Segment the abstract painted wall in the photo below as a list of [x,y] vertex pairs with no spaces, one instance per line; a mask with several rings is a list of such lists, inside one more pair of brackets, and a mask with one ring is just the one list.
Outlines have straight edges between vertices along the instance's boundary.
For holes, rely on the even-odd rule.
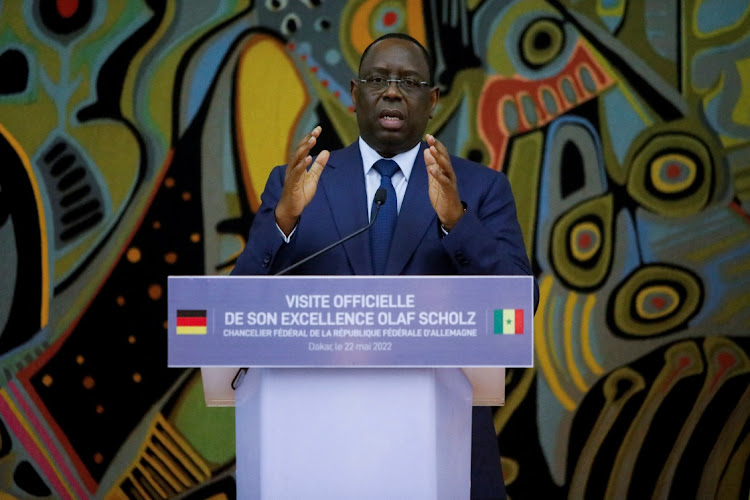
[[519,217],[543,297],[535,319],[535,368],[507,372],[508,403],[494,415],[509,495],[515,498],[749,498],[750,431],[750,4],[743,0],[225,0],[1,0],[0,9],[0,498],[234,499],[234,417],[230,408],[205,408],[199,372],[166,368],[166,284],[168,275],[228,274],[245,241],[269,169],[284,162],[292,143],[315,125],[323,125],[320,147],[332,149],[356,139],[356,123],[348,90],[362,50],[374,37],[397,30],[421,39],[434,55],[442,98],[429,129],[455,153],[508,173],[516,196]]

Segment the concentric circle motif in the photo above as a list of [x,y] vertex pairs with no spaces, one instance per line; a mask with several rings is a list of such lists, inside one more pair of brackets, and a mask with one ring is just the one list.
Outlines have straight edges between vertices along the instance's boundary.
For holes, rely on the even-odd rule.
[[650,168],[650,177],[651,183],[656,190],[670,194],[688,191],[690,187],[694,185],[697,177],[698,166],[695,160],[684,154],[676,153],[669,153],[658,156],[652,160]]
[[553,268],[559,279],[569,287],[582,291],[595,289],[605,281],[611,267],[613,246],[613,237],[614,201],[611,193],[582,202],[573,207],[556,221],[551,231],[550,250],[550,257]]
[[627,277],[611,296],[608,314],[613,330],[627,336],[642,337],[650,337],[664,335],[685,327],[687,322],[697,313],[703,301],[703,290],[699,279],[688,270],[670,265],[651,264],[640,268]]
[[599,226],[592,222],[588,221],[583,221],[573,226],[570,231],[569,246],[572,255],[574,259],[580,262],[588,261],[596,256],[602,245],[602,232]]
[[648,138],[640,149],[633,157],[628,175],[627,190],[630,196],[643,207],[656,213],[668,216],[684,216],[696,213],[705,208],[711,198],[714,179],[714,162],[708,147],[696,137],[683,133],[664,133]]
[[395,32],[400,32],[404,30],[406,26],[406,11],[402,2],[384,2],[373,10],[371,20],[374,39],[384,34]]
[[634,305],[637,315],[642,318],[648,320],[656,320],[667,317],[676,310],[677,310],[680,304],[680,296],[677,290],[673,286],[665,285],[651,285],[645,287],[638,292],[634,300]]
[[565,35],[561,25],[555,20],[547,18],[542,18],[534,21],[525,29],[521,36],[520,44],[521,54],[526,64],[533,68],[538,68],[547,65],[558,57],[563,50],[565,43]]

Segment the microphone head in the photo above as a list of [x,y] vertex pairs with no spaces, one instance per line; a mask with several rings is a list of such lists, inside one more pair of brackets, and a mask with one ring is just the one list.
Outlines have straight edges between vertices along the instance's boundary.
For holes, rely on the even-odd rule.
[[383,188],[382,187],[378,188],[374,196],[374,202],[377,206],[381,206],[385,203],[387,195],[387,191]]

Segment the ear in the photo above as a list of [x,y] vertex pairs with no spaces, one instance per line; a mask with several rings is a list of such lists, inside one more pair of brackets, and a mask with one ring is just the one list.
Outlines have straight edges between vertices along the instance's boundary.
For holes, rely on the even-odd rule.
[[429,119],[433,118],[433,113],[436,106],[439,100],[440,95],[440,91],[439,87],[435,86],[430,91],[430,112]]
[[350,94],[354,111],[356,112],[357,106],[358,88],[357,83],[355,79],[351,79],[353,80],[350,80]]

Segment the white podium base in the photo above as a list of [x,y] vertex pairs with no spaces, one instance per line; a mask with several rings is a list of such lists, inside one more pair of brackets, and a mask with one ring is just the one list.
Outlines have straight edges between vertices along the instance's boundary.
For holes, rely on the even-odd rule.
[[250,369],[235,393],[236,421],[236,472],[238,499],[326,499],[362,499],[457,500],[469,498],[470,484],[472,387],[461,369],[414,368],[410,369],[383,369],[339,368],[317,369],[276,368],[272,369]]

